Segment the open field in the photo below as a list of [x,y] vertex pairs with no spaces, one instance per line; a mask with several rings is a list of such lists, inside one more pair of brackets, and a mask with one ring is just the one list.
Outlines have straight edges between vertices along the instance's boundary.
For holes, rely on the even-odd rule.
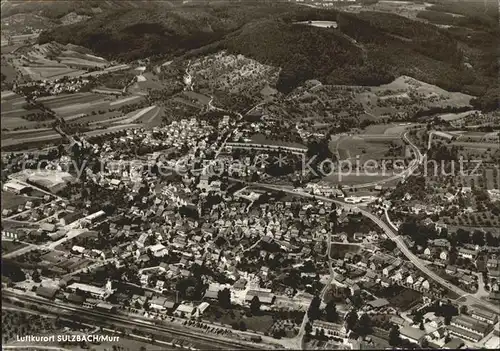
[[356,101],[362,104],[365,110],[369,115],[380,116],[389,116],[398,112],[410,111],[409,107],[416,107],[424,110],[437,107],[442,108],[449,106],[453,106],[457,107],[464,106],[469,106],[472,96],[461,93],[449,92],[442,89],[434,85],[422,82],[407,76],[401,76],[392,82],[378,87],[371,87],[369,91],[358,94],[355,98]]
[[139,93],[147,91],[149,89],[161,89],[165,86],[158,80],[158,77],[149,72],[145,72],[136,76],[137,81],[129,88],[129,91],[133,93]]
[[473,115],[479,113],[479,111],[475,110],[470,110],[472,111],[468,111],[460,113],[449,113],[440,115],[439,118],[445,121],[450,122],[464,118],[468,116]]
[[[152,106],[148,108],[141,108],[141,103],[145,98],[139,95],[133,96],[119,96],[107,95],[89,92],[82,93],[64,94],[54,96],[39,97],[38,101],[61,117],[70,125],[85,124],[89,135],[98,135],[106,133],[107,129],[100,129],[95,133],[89,132],[88,128],[105,128],[114,125],[109,131],[116,131],[122,125],[130,125],[138,123],[158,123],[163,115],[163,108]],[[22,107],[26,102],[24,98],[5,90],[2,94],[2,127],[8,130],[3,130],[1,144],[3,148],[7,147],[11,148],[26,144],[35,147],[48,142],[53,142],[61,140],[61,136],[50,127],[50,121],[31,122],[21,118],[36,111],[34,110],[26,110]],[[129,105],[137,106],[135,111],[127,113],[120,111],[124,109],[130,111]],[[12,130],[17,128],[23,128],[20,130]]]
[[177,96],[172,99],[171,98],[172,102],[174,102],[186,105],[189,107],[190,107],[201,110],[203,106],[190,101],[186,98],[184,98],[180,96]]
[[[114,112],[108,110],[117,110],[125,106],[141,102],[145,98],[142,96],[137,96],[119,97],[88,92],[90,93],[79,93],[75,94],[61,95],[54,97],[50,97],[46,99],[39,99],[46,106],[50,108],[61,117],[68,121],[77,120],[80,122],[85,122],[82,118],[86,115],[90,117],[94,117],[85,121],[89,121],[106,120],[102,115],[108,112]],[[118,115],[121,112],[116,111]]]
[[90,93],[77,93],[75,94],[66,94],[55,96],[51,96],[38,99],[38,101],[43,103],[46,107],[52,109],[59,117],[68,117],[83,113],[89,113],[96,110],[107,108],[109,107],[109,101],[111,97]]
[[493,142],[490,143],[486,142],[467,142],[455,141],[457,142],[452,142],[451,145],[459,147],[464,147],[462,148],[467,149],[485,150],[489,149],[496,149],[500,148],[500,144]]
[[273,140],[269,139],[263,134],[254,134],[251,138],[251,143],[255,143],[265,145],[273,145],[279,147],[288,147],[301,148],[305,150],[307,150],[306,146],[300,143],[294,142],[289,142],[281,140]]
[[55,96],[50,96],[38,98],[37,101],[41,102],[47,107],[51,109],[56,109],[68,105],[95,101],[101,99],[102,97],[98,95],[90,93],[77,93],[73,94],[63,94]]
[[498,159],[498,155],[500,148],[500,144],[492,142],[493,143],[479,143],[461,142],[457,141],[449,144],[458,148],[458,156],[463,158],[467,160],[479,160],[489,162],[494,162],[495,159]]

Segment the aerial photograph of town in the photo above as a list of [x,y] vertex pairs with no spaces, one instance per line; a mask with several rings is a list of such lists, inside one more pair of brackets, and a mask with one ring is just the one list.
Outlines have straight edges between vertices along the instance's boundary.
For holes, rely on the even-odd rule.
[[1,0],[1,273],[2,349],[26,351],[287,350],[500,349],[500,31],[499,0]]

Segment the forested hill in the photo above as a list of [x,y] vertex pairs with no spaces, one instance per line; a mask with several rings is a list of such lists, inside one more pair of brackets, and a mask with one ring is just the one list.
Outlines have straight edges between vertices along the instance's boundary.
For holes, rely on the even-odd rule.
[[[486,40],[476,47],[474,43],[465,42],[449,31],[394,15],[370,12],[363,12],[357,15],[328,10],[319,10],[279,3],[269,4],[254,3],[249,5],[194,6],[171,9],[127,9],[97,16],[86,22],[57,28],[41,34],[39,42],[57,41],[63,43],[72,43],[90,48],[102,56],[123,61],[127,61],[154,55],[164,55],[167,59],[216,42],[216,49],[226,49],[233,53],[240,53],[262,62],[283,68],[277,86],[283,92],[289,91],[307,79],[316,78],[325,83],[341,84],[374,85],[386,83],[400,75],[408,75],[453,91],[461,91],[475,95],[482,95],[497,82],[493,74],[498,70],[488,68],[497,64],[484,48],[489,44],[493,48],[492,38],[485,36]],[[295,23],[310,20],[329,20],[338,22],[338,28],[321,28]],[[464,54],[464,47],[471,48],[479,55]]]

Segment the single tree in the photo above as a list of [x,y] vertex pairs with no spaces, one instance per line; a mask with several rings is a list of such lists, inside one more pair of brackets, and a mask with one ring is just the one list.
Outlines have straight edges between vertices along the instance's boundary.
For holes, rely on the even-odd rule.
[[251,311],[254,316],[260,312],[261,303],[258,297],[256,296],[254,296],[251,301],[250,308]]
[[393,325],[389,333],[389,344],[392,346],[398,346],[400,343],[400,334],[399,327],[394,325]]

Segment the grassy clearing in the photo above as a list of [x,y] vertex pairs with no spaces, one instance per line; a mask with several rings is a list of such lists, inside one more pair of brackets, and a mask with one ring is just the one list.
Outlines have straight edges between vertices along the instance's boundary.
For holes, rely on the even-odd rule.
[[268,332],[274,323],[272,316],[264,314],[257,316],[246,317],[241,311],[235,310],[225,310],[217,306],[210,306],[207,314],[206,312],[206,318],[212,322],[216,324],[220,324],[230,326],[235,323],[240,324],[240,322],[244,322],[247,328],[247,329],[263,333]]

